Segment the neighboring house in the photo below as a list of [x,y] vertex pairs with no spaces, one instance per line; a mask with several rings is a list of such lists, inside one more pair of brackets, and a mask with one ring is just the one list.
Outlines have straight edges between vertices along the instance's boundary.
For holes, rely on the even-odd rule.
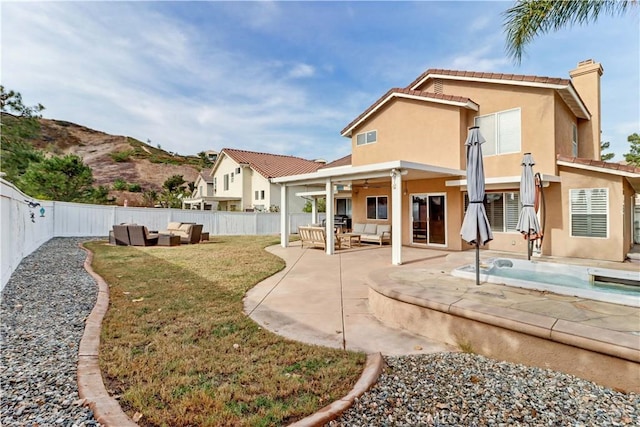
[[[235,149],[225,148],[219,153],[218,158],[211,172],[213,187],[213,200],[218,201],[218,210],[229,211],[269,211],[278,210],[281,203],[281,186],[273,183],[273,179],[286,176],[314,172],[325,163],[296,157],[247,151]],[[296,193],[303,192],[307,187],[294,185],[287,187],[290,212],[301,212],[306,202],[302,197],[297,197]]]
[[211,169],[206,169],[201,171],[196,180],[194,186],[194,190],[191,196],[182,200],[182,209],[214,210],[217,210],[217,202],[214,198],[214,192],[213,179],[211,176]]
[[[314,173],[275,179],[278,183],[293,185],[303,182],[325,190],[328,201],[334,199],[334,185],[352,185],[352,222],[392,223],[392,263],[402,264],[401,245],[465,251],[470,246],[460,238],[460,230],[466,206],[465,141],[469,127],[478,126],[487,141],[483,146],[487,194],[486,207],[495,239],[485,246],[490,249],[526,253],[526,242],[515,229],[520,208],[519,186],[523,153],[531,152],[536,163],[533,170],[542,176],[546,206],[545,236],[541,250],[544,255],[623,261],[632,246],[634,193],[640,192],[640,168],[600,162],[600,80],[603,70],[599,63],[587,59],[569,73],[571,79],[508,74],[429,69],[406,87],[391,89],[343,129],[341,134],[351,140],[351,157],[333,166],[328,165]],[[327,204],[327,219],[335,214],[333,204]],[[286,246],[288,230],[283,229],[281,243]],[[333,252],[333,244],[327,244],[327,253]]]

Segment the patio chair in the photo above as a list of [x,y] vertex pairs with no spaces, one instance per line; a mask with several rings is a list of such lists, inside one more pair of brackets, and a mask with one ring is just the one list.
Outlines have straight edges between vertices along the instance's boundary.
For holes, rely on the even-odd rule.
[[127,246],[131,244],[130,241],[128,229],[128,225],[113,225],[113,232],[115,240],[115,245]]
[[129,232],[130,244],[134,246],[152,246],[157,245],[158,241],[158,235],[150,233],[149,232],[146,226],[138,225],[129,225],[127,227]]

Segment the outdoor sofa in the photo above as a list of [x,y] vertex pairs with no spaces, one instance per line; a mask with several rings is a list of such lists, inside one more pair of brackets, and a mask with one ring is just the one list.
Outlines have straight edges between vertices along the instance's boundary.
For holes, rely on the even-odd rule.
[[387,224],[359,223],[354,223],[351,234],[359,235],[361,242],[377,243],[381,245],[386,242],[391,243],[391,225]]
[[166,230],[159,231],[159,234],[167,234],[176,235],[180,236],[181,244],[195,244],[201,241],[203,225],[199,224],[183,222],[169,222]]

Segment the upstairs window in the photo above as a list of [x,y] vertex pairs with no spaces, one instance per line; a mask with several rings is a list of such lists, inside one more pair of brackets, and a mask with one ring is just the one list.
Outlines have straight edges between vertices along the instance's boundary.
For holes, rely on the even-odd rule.
[[377,131],[373,130],[375,131],[369,131],[357,134],[356,137],[356,144],[359,145],[363,145],[377,142]]
[[257,190],[255,190],[254,195],[254,200],[259,200],[259,191]]
[[574,157],[578,157],[578,132],[576,124],[572,124],[572,156]]
[[608,192],[606,188],[592,188],[590,189],[570,189],[570,206],[571,236],[576,237],[585,237],[608,238]]
[[217,177],[214,177],[213,180],[213,189],[214,195],[217,190]]
[[229,176],[230,175],[226,174],[224,176],[224,191],[228,191],[229,189]]
[[233,184],[234,180],[234,175],[233,171],[230,175],[231,179],[230,177],[230,180]]
[[367,219],[375,219],[384,220],[388,219],[388,200],[387,196],[376,196],[372,197],[366,197],[367,215]]
[[482,146],[483,156],[511,153],[517,153],[521,151],[521,109],[516,109],[475,117],[475,125],[479,127],[482,135],[486,141]]
[[260,192],[260,200],[264,200],[265,198],[265,192],[266,191],[262,190]]
[[239,175],[241,172],[241,168],[239,167],[237,167],[235,171],[236,175]]

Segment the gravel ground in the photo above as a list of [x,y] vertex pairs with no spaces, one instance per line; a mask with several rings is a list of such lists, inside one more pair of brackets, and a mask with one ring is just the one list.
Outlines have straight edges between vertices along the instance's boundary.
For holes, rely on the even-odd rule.
[[2,291],[0,306],[0,426],[98,426],[90,409],[83,406],[78,395],[76,372],[78,356],[78,346],[84,330],[84,321],[94,306],[98,290],[96,284],[82,267],[87,254],[77,245],[87,238],[57,238],[49,241],[21,262]]
[[[357,400],[332,426],[535,426],[640,426],[640,397],[633,393],[620,393],[572,376],[552,371],[492,360],[481,356],[461,353],[440,353],[436,354],[385,358],[389,367],[376,385]],[[49,241],[21,263],[2,292],[0,307],[0,384],[1,388],[0,426],[98,426],[90,409],[83,406],[78,396],[76,377],[78,345],[84,330],[84,321],[95,304],[98,287],[82,267],[86,254],[77,246],[84,238],[57,238]]]
[[384,358],[389,367],[374,387],[364,394],[336,421],[329,423],[330,426],[531,426],[640,426],[640,397],[634,393],[620,393],[573,376],[553,371],[493,360],[477,355],[461,353],[438,353],[436,354]]

